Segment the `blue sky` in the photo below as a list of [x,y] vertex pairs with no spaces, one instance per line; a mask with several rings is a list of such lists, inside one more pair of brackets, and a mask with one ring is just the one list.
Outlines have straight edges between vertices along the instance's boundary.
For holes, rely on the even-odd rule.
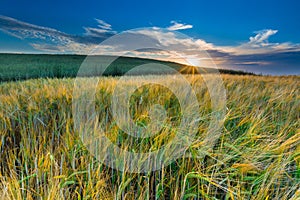
[[[299,74],[300,36],[300,15],[299,10],[300,2],[296,0],[276,1],[147,1],[59,1],[55,0],[46,2],[34,0],[28,1],[2,0],[0,10],[0,52],[26,52],[49,53],[88,53],[93,44],[99,43],[105,39],[126,30],[143,27],[153,27],[166,28],[171,31],[175,30],[187,35],[203,48],[203,43],[205,43],[204,47],[217,62],[220,67],[239,69],[258,73],[283,74]],[[76,50],[80,47],[81,51]]]

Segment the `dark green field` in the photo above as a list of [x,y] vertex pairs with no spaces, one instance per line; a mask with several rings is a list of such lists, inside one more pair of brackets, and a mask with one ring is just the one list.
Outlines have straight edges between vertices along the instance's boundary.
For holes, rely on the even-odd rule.
[[[85,55],[57,55],[35,54],[0,54],[0,81],[11,81],[28,79],[37,78],[55,78],[72,77],[76,77],[79,68],[86,57]],[[113,62],[103,74],[104,75],[108,75],[115,76],[122,75],[131,69],[137,66],[144,64],[152,63],[163,64],[169,66],[182,73],[190,73],[190,71],[186,70],[187,66],[180,64],[172,62],[159,61],[155,60],[138,58],[124,57],[120,57]],[[239,71],[221,69],[219,73],[228,74],[232,74],[247,75],[252,74]],[[85,74],[88,76],[96,76],[102,74],[98,71],[98,67],[93,67]],[[203,67],[204,68],[198,68],[198,72],[204,73],[211,72],[211,70]],[[104,61],[110,56],[102,56],[100,61]],[[157,74],[161,73],[160,71],[154,72],[152,71],[151,73]]]

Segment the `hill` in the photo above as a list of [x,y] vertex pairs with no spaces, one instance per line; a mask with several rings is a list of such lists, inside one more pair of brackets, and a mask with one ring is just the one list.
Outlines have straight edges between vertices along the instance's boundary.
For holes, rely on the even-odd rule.
[[[11,81],[28,79],[37,78],[53,78],[72,77],[76,77],[79,68],[86,57],[85,55],[61,55],[39,54],[0,54],[0,81]],[[114,61],[104,73],[103,75],[108,75],[115,76],[122,75],[128,71],[136,66],[144,64],[152,63],[163,64],[169,66],[182,73],[188,74],[192,71],[197,71],[201,73],[213,73],[213,70],[206,68],[197,68],[197,70],[185,70],[193,67],[173,62],[169,62],[149,59],[140,58],[124,57],[120,57]],[[225,74],[254,75],[250,73],[239,71],[220,69],[220,73]],[[96,75],[100,75],[97,69],[93,68],[88,75],[94,76]],[[158,74],[162,72],[158,71],[155,72],[151,71],[151,73]],[[110,56],[102,56],[102,59],[108,58]]]

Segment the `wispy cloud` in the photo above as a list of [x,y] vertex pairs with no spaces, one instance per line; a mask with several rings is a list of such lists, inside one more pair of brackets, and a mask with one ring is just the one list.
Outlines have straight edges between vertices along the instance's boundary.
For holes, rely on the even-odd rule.
[[98,27],[105,30],[112,30],[111,25],[102,20],[96,18],[95,20],[98,22]]
[[117,33],[117,32],[112,30],[112,26],[104,21],[99,19],[94,19],[96,20],[98,24],[97,27],[99,28],[89,27],[83,27],[86,32],[85,35],[96,37],[107,37],[106,33],[107,34],[109,34],[113,35]]
[[278,31],[279,30],[266,29],[264,30],[254,32],[257,34],[253,37],[248,38],[250,39],[249,44],[260,45],[261,45],[263,46],[268,45],[268,41],[267,41],[270,36],[275,35]]
[[235,55],[242,55],[261,54],[291,51],[299,51],[300,49],[300,45],[288,42],[278,43],[269,42],[269,38],[274,35],[278,33],[278,30],[268,29],[263,29],[265,30],[255,31],[255,35],[250,37],[248,42],[242,43],[240,45],[236,46],[221,46],[220,49]]
[[171,23],[172,25],[166,28],[171,31],[180,30],[190,29],[193,28],[193,25],[187,24],[179,23],[175,21],[171,21]]
[[99,28],[86,27],[84,28],[85,32],[83,35],[74,35],[62,32],[58,30],[51,28],[36,25],[28,23],[12,18],[5,16],[0,16],[0,30],[12,36],[22,39],[28,39],[31,46],[36,49],[46,51],[54,51],[56,50],[60,52],[86,53],[91,49],[91,46],[98,44],[112,35],[116,34],[116,32],[112,30],[110,25],[101,20],[96,19]]
[[59,39],[61,41],[66,38],[67,38],[68,35],[55,29],[35,25],[20,21],[16,19],[4,16],[0,16],[0,30],[1,30],[11,35],[22,39],[27,38],[33,38],[44,39],[55,40]]

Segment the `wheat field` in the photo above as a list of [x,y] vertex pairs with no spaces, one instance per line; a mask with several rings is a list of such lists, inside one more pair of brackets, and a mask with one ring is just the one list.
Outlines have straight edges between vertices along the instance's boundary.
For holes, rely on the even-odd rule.
[[[38,79],[16,82],[0,83],[0,199],[7,199],[198,199],[300,199],[300,76],[283,77],[222,75],[227,97],[225,118],[223,119],[222,134],[213,148],[205,152],[205,157],[198,157],[203,154],[201,146],[201,134],[207,131],[211,109],[209,93],[200,75],[185,75],[187,79],[195,90],[204,119],[200,121],[197,133],[198,137],[187,150],[187,155],[155,172],[143,173],[132,173],[113,169],[103,164],[90,154],[74,129],[74,122],[72,112],[72,99],[74,79],[70,78],[56,79]],[[166,138],[171,137],[180,118],[180,106],[171,91],[156,85],[142,87],[134,93],[130,100],[132,116],[136,123],[144,125],[149,121],[148,106],[154,103],[159,103],[166,109],[170,126],[162,130],[160,134],[145,140],[136,140],[120,131],[111,114],[110,101],[114,86],[117,82],[118,77],[101,77],[96,92],[96,108],[101,120],[106,119],[106,135],[112,142],[117,143],[124,149],[142,150],[157,149],[166,143]],[[167,82],[172,80],[173,76],[166,75],[162,78]],[[163,76],[152,76],[153,80]],[[138,102],[143,96],[143,103]]]

